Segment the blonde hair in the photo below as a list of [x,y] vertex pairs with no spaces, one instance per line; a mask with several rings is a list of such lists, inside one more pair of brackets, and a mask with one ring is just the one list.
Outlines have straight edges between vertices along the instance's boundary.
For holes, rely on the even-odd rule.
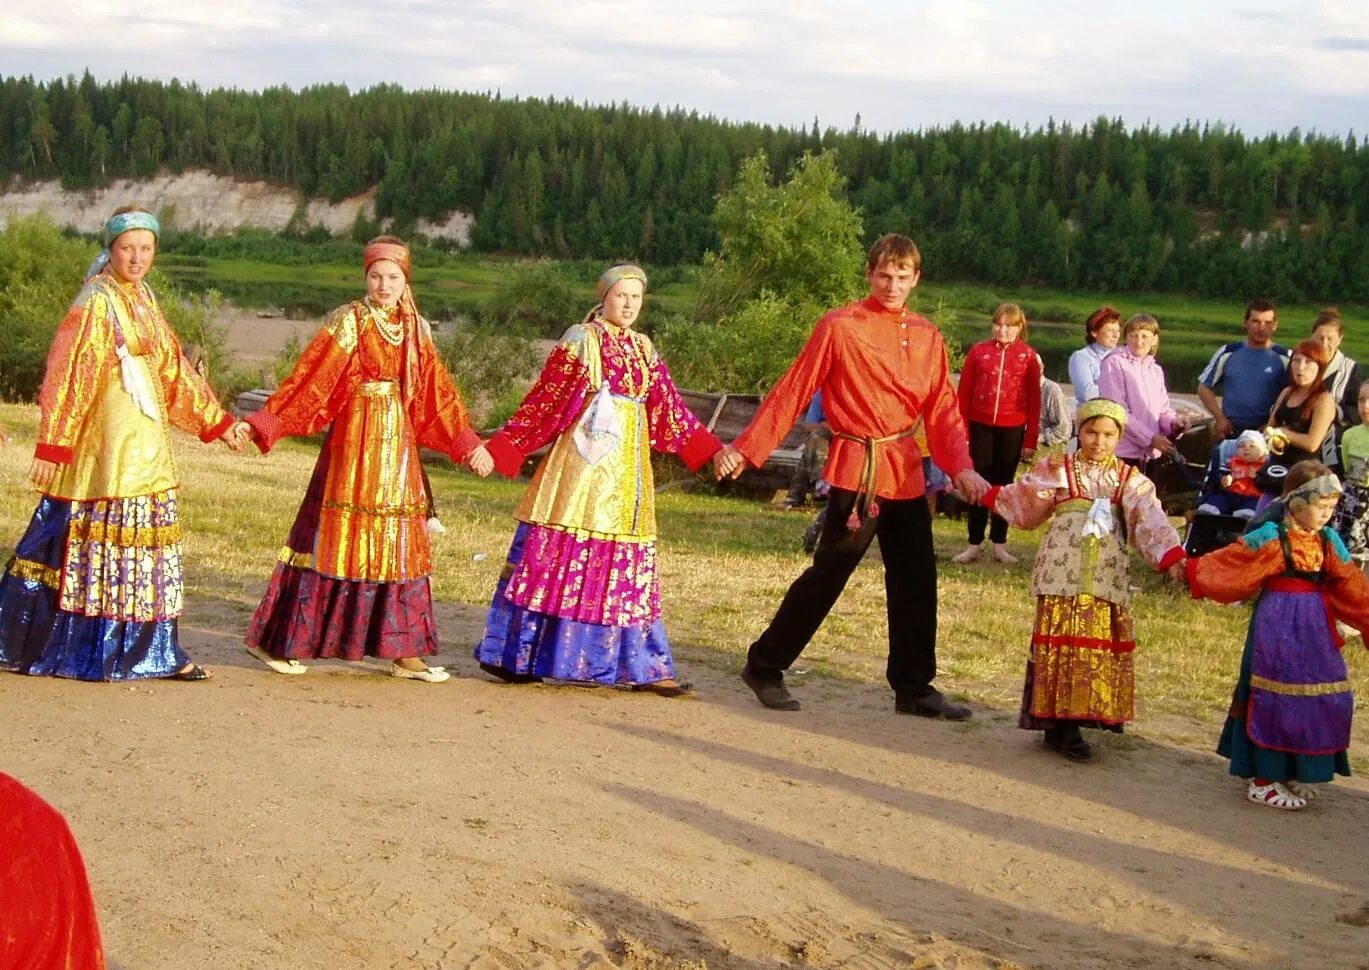
[[1004,323],[1011,326],[1017,326],[1021,328],[1019,339],[1026,343],[1028,330],[1026,317],[1024,312],[1016,303],[1002,303],[992,312],[991,323]]
[[1152,315],[1145,313],[1139,313],[1128,318],[1122,330],[1123,339],[1132,332],[1138,330],[1154,334],[1157,339],[1156,347],[1150,352],[1153,357],[1158,349],[1158,342],[1160,334],[1160,327],[1157,319]]

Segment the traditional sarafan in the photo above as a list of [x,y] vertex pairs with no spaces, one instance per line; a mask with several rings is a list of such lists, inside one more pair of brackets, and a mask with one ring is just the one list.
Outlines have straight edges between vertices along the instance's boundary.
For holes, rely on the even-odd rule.
[[[1086,760],[1092,752],[1078,731],[1082,726],[1118,731],[1134,717],[1134,638],[1129,603],[1128,544],[1157,570],[1167,570],[1184,560],[1178,534],[1165,515],[1150,479],[1112,454],[1126,415],[1116,403],[1096,398],[1081,407],[1080,453],[1047,457],[1018,482],[991,490],[984,502],[1015,526],[1029,529],[1051,520],[1035,559],[1031,587],[1037,603],[1019,725],[1025,729],[1046,731],[1046,742],[1076,760]],[[1097,443],[1097,424],[1102,424],[1109,440]]]
[[[685,406],[650,339],[632,329],[646,280],[639,268],[612,267],[599,284],[602,303],[579,325],[569,328],[549,357],[539,378],[509,423],[488,444],[497,470],[512,477],[528,454],[553,441],[516,511],[519,523],[475,655],[486,671],[508,681],[543,677],[608,685],[674,685],[675,669],[660,613],[651,450],[677,454],[692,470],[700,467],[722,446]],[[637,302],[624,308],[617,300],[626,289]]]
[[182,610],[182,528],[170,430],[173,425],[209,442],[227,435],[235,426],[201,376],[191,369],[144,276],[151,265],[159,226],[150,214],[137,210],[115,214],[106,228],[106,243],[114,252],[114,262],[103,261],[76,297],[54,338],[39,399],[41,415],[34,467],[47,470],[35,482],[43,496],[0,582],[0,668],[24,673],[106,681],[164,677],[201,680],[208,675],[192,663],[178,641],[178,619]]
[[[266,452],[281,438],[329,429],[303,501],[264,596],[252,618],[246,638],[249,650],[280,673],[302,672],[301,660],[315,658],[358,660],[368,655],[396,661],[394,675],[432,681],[447,679],[444,671],[408,660],[438,653],[430,585],[431,549],[426,525],[428,504],[419,461],[419,446],[444,452],[460,463],[479,445],[458,390],[438,357],[427,321],[420,316],[407,288],[408,250],[396,241],[367,246],[368,298],[338,307],[302,354],[293,371],[250,422],[260,448]],[[394,280],[379,279],[391,266],[399,269]]]

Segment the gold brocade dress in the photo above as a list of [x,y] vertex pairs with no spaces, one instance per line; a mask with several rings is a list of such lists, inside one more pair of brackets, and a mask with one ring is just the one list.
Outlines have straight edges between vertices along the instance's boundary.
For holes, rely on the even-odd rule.
[[1179,536],[1163,511],[1151,482],[1140,472],[1114,458],[1095,464],[1067,454],[1058,469],[1047,458],[1015,484],[1002,487],[994,501],[994,511],[1015,527],[1032,528],[1049,519],[1051,523],[1038,550],[1031,583],[1037,606],[1019,726],[1034,730],[1050,728],[1058,722],[1117,730],[1134,716],[1134,638],[1129,608],[1128,543],[1154,568],[1162,570],[1183,557]]
[[439,358],[427,323],[406,304],[387,310],[360,301],[338,308],[304,351],[291,374],[257,414],[249,418],[261,450],[267,451],[282,437],[315,433],[330,427],[301,506],[263,597],[249,624],[246,642],[278,658],[398,659],[438,653],[430,586],[431,550],[426,525],[427,503],[419,457],[419,447],[442,451],[460,464],[479,443],[457,388]]
[[190,367],[149,286],[124,283],[107,271],[88,280],[55,334],[39,399],[41,415],[36,456],[59,466],[0,582],[0,668],[96,681],[168,676],[191,662],[178,643],[177,621],[182,609],[182,534],[170,430],[173,425],[210,442],[233,425],[204,380]]

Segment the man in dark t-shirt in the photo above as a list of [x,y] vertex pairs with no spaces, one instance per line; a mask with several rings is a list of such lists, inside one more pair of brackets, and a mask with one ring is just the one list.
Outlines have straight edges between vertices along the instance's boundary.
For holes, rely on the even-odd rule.
[[[1215,419],[1214,433],[1218,439],[1235,437],[1245,430],[1260,429],[1268,422],[1270,411],[1286,381],[1286,370],[1290,355],[1288,349],[1275,344],[1272,339],[1278,325],[1277,312],[1273,304],[1263,300],[1254,300],[1247,305],[1244,323],[1246,339],[1226,344],[1215,353],[1200,376],[1197,391],[1200,400]],[[1222,395],[1219,401],[1216,391],[1219,387]]]

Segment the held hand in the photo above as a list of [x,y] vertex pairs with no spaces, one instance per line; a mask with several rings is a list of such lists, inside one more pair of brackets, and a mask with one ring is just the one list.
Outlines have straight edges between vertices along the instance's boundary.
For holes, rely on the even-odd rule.
[[1187,578],[1184,558],[1171,565],[1166,571],[1168,578],[1177,583],[1187,588]]
[[56,475],[58,467],[57,463],[34,457],[29,472],[29,479],[36,489],[40,491],[46,491],[51,485]]
[[222,435],[221,439],[232,452],[240,452],[245,445],[252,440],[252,427],[243,421],[237,421]]
[[736,479],[745,468],[746,460],[739,451],[730,445],[726,445],[713,457],[715,479],[720,481],[724,479]]
[[969,501],[977,505],[990,488],[989,483],[980,475],[972,469],[966,469],[957,474],[954,481],[958,491]]
[[1023,446],[1020,457],[1021,462],[1029,464],[1033,461],[1037,449]]
[[1152,437],[1151,443],[1151,447],[1163,456],[1168,456],[1174,454],[1176,447],[1172,440],[1168,437],[1162,434],[1157,434]]
[[494,471],[494,460],[485,446],[481,445],[472,451],[465,462],[473,473],[482,478],[486,477]]

